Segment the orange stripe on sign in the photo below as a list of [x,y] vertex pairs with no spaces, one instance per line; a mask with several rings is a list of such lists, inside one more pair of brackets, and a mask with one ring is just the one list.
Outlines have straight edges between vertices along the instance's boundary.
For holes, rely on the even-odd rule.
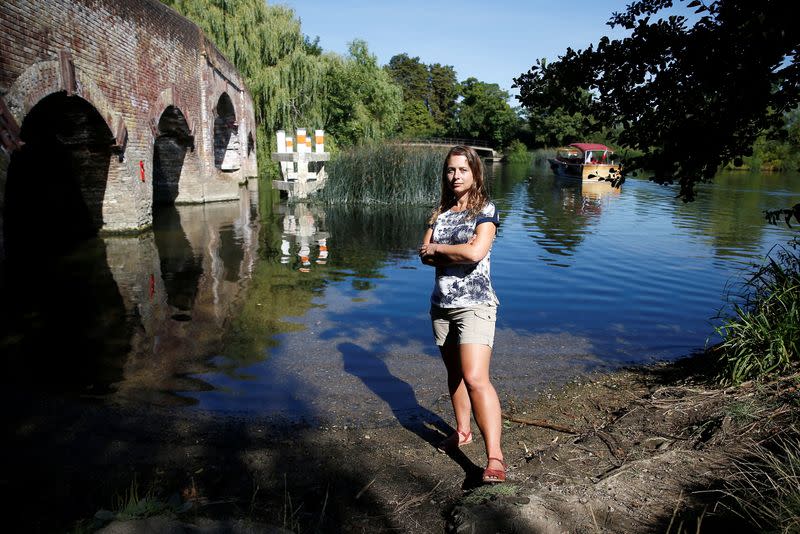
[[306,140],[306,135],[302,134],[298,134],[297,137],[298,144],[305,144]]
[[315,144],[323,144],[324,142],[324,136],[315,136]]

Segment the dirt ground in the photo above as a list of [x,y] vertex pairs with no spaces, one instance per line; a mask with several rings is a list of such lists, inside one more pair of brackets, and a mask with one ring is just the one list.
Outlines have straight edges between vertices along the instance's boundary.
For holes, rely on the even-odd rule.
[[724,482],[734,470],[733,459],[744,455],[748,444],[779,434],[798,410],[797,379],[726,389],[714,388],[698,377],[704,358],[690,358],[679,362],[586,376],[561,389],[529,399],[521,398],[505,402],[504,451],[509,468],[507,484],[483,486],[479,479],[486,460],[478,433],[473,443],[448,456],[438,453],[433,446],[448,432],[421,421],[377,427],[313,427],[303,424],[195,414],[160,409],[138,410],[96,402],[44,399],[8,393],[2,488],[7,497],[6,522],[29,532],[91,531],[105,522],[93,519],[100,510],[120,511],[125,500],[150,503],[149,513],[159,519],[112,523],[105,532],[263,532],[267,531],[320,532],[688,532],[701,523],[705,532],[742,524],[719,502]]

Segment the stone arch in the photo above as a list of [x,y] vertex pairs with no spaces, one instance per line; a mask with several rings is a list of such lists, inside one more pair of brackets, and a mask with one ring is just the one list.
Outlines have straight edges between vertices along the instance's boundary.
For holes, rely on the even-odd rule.
[[234,104],[227,92],[222,92],[214,108],[214,161],[215,167],[225,172],[238,171],[241,167],[241,153],[238,129],[239,125]]
[[[115,151],[122,152],[127,141],[127,127],[121,114],[115,112],[101,89],[89,78],[73,65],[67,55],[57,60],[41,61],[30,66],[14,81],[5,97],[6,104],[17,124],[21,124],[30,111],[43,99],[54,93],[64,92],[70,96],[75,94],[91,104],[102,118],[113,135]],[[65,79],[65,71],[72,72],[72,79]]]
[[194,151],[194,139],[189,124],[181,110],[176,105],[168,105],[162,113],[156,125],[153,153],[153,204],[174,204],[179,194],[179,185],[184,172],[184,164],[188,151]]
[[111,160],[114,154],[115,138],[105,119],[92,103],[79,96],[68,96],[67,91],[58,91],[42,98],[28,110],[20,126],[20,137],[24,145],[12,153],[7,171],[4,199],[4,217],[3,226],[5,253],[10,260],[15,257],[44,257],[60,255],[80,242],[97,235],[103,224],[103,206]]

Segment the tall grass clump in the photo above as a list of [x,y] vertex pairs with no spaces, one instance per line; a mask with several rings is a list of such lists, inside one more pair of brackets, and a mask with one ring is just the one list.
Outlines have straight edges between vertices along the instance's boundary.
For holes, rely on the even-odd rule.
[[528,150],[527,146],[521,141],[514,139],[505,150],[505,161],[512,164],[525,164],[530,165],[533,160],[532,154]]
[[734,304],[733,315],[724,319],[724,323],[715,329],[722,339],[720,346],[721,382],[737,384],[749,379],[757,379],[788,371],[798,363],[798,348],[800,344],[800,255],[797,250],[800,243],[796,237],[785,247],[779,247],[769,254],[765,263],[757,269],[744,284],[743,302]]
[[440,195],[440,181],[442,165],[447,149],[428,147],[409,147],[394,143],[370,143],[344,150],[332,161],[326,167],[328,179],[324,189],[318,194],[318,198],[326,203],[395,204],[409,205],[434,203]]
[[733,510],[749,521],[753,527],[752,531],[769,532],[800,532],[800,443],[795,439],[780,439],[770,447],[758,447],[751,458],[736,460],[737,473],[727,484],[728,488],[726,493],[733,498]]

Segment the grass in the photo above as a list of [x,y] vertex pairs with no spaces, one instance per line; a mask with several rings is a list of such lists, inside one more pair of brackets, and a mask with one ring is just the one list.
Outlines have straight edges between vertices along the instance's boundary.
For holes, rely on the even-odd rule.
[[734,305],[734,315],[726,318],[716,331],[723,338],[720,347],[720,382],[738,384],[747,380],[764,378],[789,371],[798,361],[798,349],[800,345],[800,255],[797,250],[800,243],[796,238],[785,247],[774,249],[762,266],[758,267],[744,285],[743,303]]
[[316,195],[322,202],[346,204],[352,203],[375,204],[431,205],[439,198],[441,169],[447,149],[428,147],[408,147],[392,143],[360,145],[341,152],[326,167],[328,178],[325,188]]
[[100,509],[92,519],[79,521],[71,530],[71,534],[79,534],[93,532],[113,521],[124,521],[154,517],[164,514],[178,515],[185,512],[192,508],[192,502],[181,503],[179,498],[173,499],[169,503],[159,500],[152,488],[148,490],[141,496],[137,478],[135,474],[129,486],[122,495],[117,495],[114,500],[113,510]]
[[504,483],[502,484],[486,484],[478,486],[474,489],[463,496],[459,502],[465,505],[477,505],[496,498],[500,496],[516,496],[520,490],[519,486],[511,483]]
[[772,448],[760,447],[755,450],[752,458],[736,462],[737,474],[729,485],[728,494],[733,498],[734,510],[757,527],[759,531],[778,532],[800,532],[800,443],[797,439],[798,428],[791,433],[795,438],[778,440]]

